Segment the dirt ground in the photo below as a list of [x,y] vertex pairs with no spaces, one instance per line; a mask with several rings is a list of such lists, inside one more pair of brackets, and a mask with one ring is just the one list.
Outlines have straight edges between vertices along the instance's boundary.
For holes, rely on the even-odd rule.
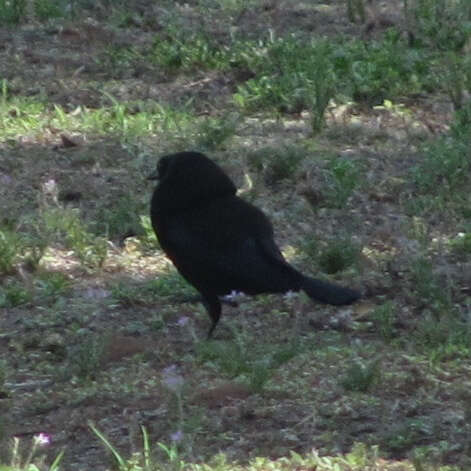
[[[363,290],[366,299],[352,307],[339,309],[311,304],[305,297],[271,296],[240,300],[238,307],[226,306],[216,337],[223,355],[238,356],[237,344],[256,358],[265,347],[302,343],[304,350],[274,372],[264,389],[255,392],[235,373],[225,370],[205,349],[203,340],[210,321],[201,305],[183,300],[192,290],[180,281],[162,252],[142,246],[134,219],[118,218],[119,226],[107,243],[108,256],[101,270],[85,268],[67,246],[50,244],[37,273],[22,265],[1,280],[4,287],[18,279],[32,294],[25,304],[0,308],[0,357],[6,374],[0,393],[2,460],[8,463],[12,437],[19,437],[24,457],[33,436],[48,434],[52,443],[44,449],[47,464],[65,447],[63,470],[111,469],[112,457],[87,425],[91,420],[126,458],[142,446],[141,426],[145,426],[153,443],[170,443],[181,430],[180,456],[187,462],[203,462],[223,451],[228,460],[244,462],[256,456],[281,457],[293,450],[302,455],[316,449],[322,454],[347,453],[356,442],[379,446],[387,459],[404,460],[421,446],[438,455],[440,463],[469,467],[470,360],[458,356],[437,364],[414,351],[414,321],[427,309],[412,300],[414,282],[404,267],[420,252],[420,243],[404,229],[421,225],[403,210],[411,189],[403,176],[418,160],[420,144],[448,131],[454,108],[443,94],[408,98],[406,116],[379,109],[346,108],[329,110],[326,130],[317,139],[314,154],[349,156],[365,174],[365,189],[355,192],[345,209],[311,210],[308,197],[317,198],[310,190],[322,178],[315,165],[307,165],[298,181],[283,183],[274,190],[253,175],[256,191],[248,190],[246,155],[254,147],[283,145],[312,138],[309,123],[304,113],[273,119],[255,115],[242,118],[230,146],[213,152],[246,195],[272,218],[280,247],[291,261],[309,273],[309,264],[296,250],[307,234],[325,239],[348,233],[364,248],[357,271],[346,271],[338,280]],[[100,2],[86,15],[44,23],[34,19],[14,28],[0,28],[0,78],[8,82],[9,95],[38,98],[71,114],[79,108],[98,109],[116,102],[155,102],[171,108],[191,100],[198,116],[217,116],[226,110],[232,112],[232,95],[244,79],[243,72],[199,71],[169,74],[139,60],[112,58],[110,48],[148,48],[171,20],[189,32],[201,28],[224,43],[232,32],[254,38],[298,32],[332,38],[344,35],[369,40],[379,38],[390,25],[402,26],[402,1],[379,2],[363,22],[349,22],[343,1],[310,2],[281,0],[253,1],[231,13],[211,2],[164,3],[140,0],[118,28],[115,22],[119,12]],[[150,135],[128,142],[111,133],[88,133],[86,129],[64,130],[52,122],[37,132],[20,132],[0,142],[0,193],[4,227],[21,215],[31,222],[46,207],[77,208],[85,221],[96,221],[129,199],[128,214],[147,215],[152,185],[144,180],[159,155],[187,144]],[[380,361],[381,379],[368,393],[346,391],[339,380],[352,362]],[[375,308],[388,300],[395,306],[397,335],[403,339],[400,350],[371,328],[370,316]],[[470,261],[447,261],[437,267],[439,278],[453,277],[460,304],[470,287]],[[427,237],[437,241],[455,234],[462,221],[430,215],[427,221]],[[65,275],[66,290],[47,292],[41,273]],[[145,292],[155,278],[167,280],[175,295],[156,296]],[[177,391],[165,384],[165,371],[177,371],[184,384]]]

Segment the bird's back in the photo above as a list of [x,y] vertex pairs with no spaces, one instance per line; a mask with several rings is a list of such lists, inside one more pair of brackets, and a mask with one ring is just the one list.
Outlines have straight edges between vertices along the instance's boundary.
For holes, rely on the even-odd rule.
[[285,292],[291,289],[299,288],[299,281],[296,276],[297,272],[286,263],[273,240],[273,230],[270,222],[259,209],[235,196],[220,197],[189,209],[171,214],[158,214],[153,217],[153,224],[162,247],[184,277],[199,289],[223,295],[234,290],[252,294],[268,292]]

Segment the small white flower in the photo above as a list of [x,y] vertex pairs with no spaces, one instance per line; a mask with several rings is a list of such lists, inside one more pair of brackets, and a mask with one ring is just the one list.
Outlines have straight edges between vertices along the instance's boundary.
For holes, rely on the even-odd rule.
[[43,189],[44,193],[53,194],[57,193],[58,190],[56,181],[55,180],[51,178],[43,183]]
[[189,317],[185,316],[184,316],[180,318],[179,319],[177,322],[180,327],[185,327],[183,326],[187,325],[190,320]]
[[183,432],[180,430],[179,430],[174,433],[171,434],[171,437],[170,437],[173,442],[181,442],[183,438]]
[[162,370],[162,381],[167,388],[174,392],[179,391],[182,387],[184,383],[184,379],[178,372],[176,365],[172,365]]
[[296,297],[298,293],[294,291],[290,290],[284,294],[284,298],[287,300],[290,300]]
[[238,299],[245,297],[245,295],[244,293],[239,291],[234,290],[229,294],[223,297],[229,301],[235,301]]
[[40,434],[35,436],[34,439],[38,445],[43,446],[49,445],[51,441],[51,439],[50,435],[44,433],[40,433]]

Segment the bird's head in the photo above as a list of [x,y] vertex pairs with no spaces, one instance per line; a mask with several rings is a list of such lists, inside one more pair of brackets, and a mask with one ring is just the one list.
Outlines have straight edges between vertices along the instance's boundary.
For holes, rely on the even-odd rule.
[[229,195],[235,195],[237,190],[235,185],[222,168],[202,153],[190,151],[163,156],[159,159],[156,170],[146,178],[150,180],[159,180],[157,188],[159,205],[163,205],[168,208],[173,207],[186,207],[194,205],[201,201]]

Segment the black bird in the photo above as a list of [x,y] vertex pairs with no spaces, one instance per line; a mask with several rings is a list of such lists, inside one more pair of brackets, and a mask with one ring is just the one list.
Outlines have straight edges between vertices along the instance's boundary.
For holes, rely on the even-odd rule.
[[220,296],[236,291],[251,295],[263,293],[280,293],[303,290],[314,300],[333,305],[344,305],[352,303],[360,297],[360,293],[355,290],[305,276],[288,264],[275,243],[272,225],[263,212],[251,204],[236,196],[236,186],[218,165],[200,152],[182,152],[163,157],[159,160],[156,171],[147,178],[159,181],[151,200],[151,219],[153,227],[162,248],[184,278],[200,292],[204,304],[213,322],[207,335],[210,338],[219,320],[221,313]]

